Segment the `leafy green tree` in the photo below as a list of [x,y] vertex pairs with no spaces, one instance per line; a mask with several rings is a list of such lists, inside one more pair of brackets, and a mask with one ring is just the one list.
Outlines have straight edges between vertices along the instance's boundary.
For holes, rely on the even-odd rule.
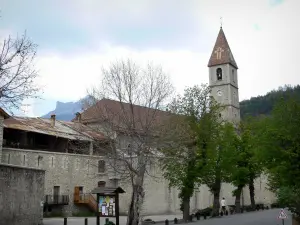
[[[232,149],[230,153],[231,155],[230,164],[232,165],[230,175],[228,182],[230,182],[237,188],[233,191],[233,195],[237,198],[235,198],[236,211],[240,213],[241,207],[241,202],[240,204],[241,195],[243,188],[247,185],[249,185],[250,194],[251,202],[252,207],[255,208],[254,191],[254,181],[256,177],[260,175],[261,171],[261,166],[257,160],[255,155],[256,143],[256,128],[257,130],[256,120],[250,118],[243,121],[239,124],[238,130],[238,134],[232,138]],[[227,157],[230,158],[230,155]]]
[[[233,156],[234,148],[232,144],[236,137],[235,130],[232,124],[225,122],[212,122],[215,120],[211,120],[212,124],[208,124],[202,126],[203,130],[207,129],[207,135],[201,135],[202,139],[198,148],[198,152],[201,156],[201,159],[198,163],[198,167],[202,168],[201,169],[201,178],[202,183],[207,185],[214,197],[213,204],[212,216],[218,215],[220,207],[220,198],[221,182],[227,182],[230,178],[230,174],[232,170],[233,164],[231,164],[231,160]],[[204,123],[206,121],[201,121]]]
[[[174,115],[168,122],[166,134],[164,138],[168,140],[163,148],[164,157],[162,161],[164,174],[165,178],[170,181],[170,185],[179,188],[180,192],[179,196],[182,201],[184,220],[188,220],[190,200],[194,192],[194,190],[201,182],[202,175],[201,171],[206,164],[199,162],[203,162],[202,158],[207,157],[207,150],[211,146],[216,146],[211,142],[214,140],[211,133],[214,129],[216,131],[220,123],[216,118],[219,113],[219,107],[216,103],[210,96],[210,88],[205,85],[200,86],[202,87],[196,86],[186,89],[183,96],[178,96],[169,106],[169,108]],[[205,161],[210,163],[209,159],[205,159]]]
[[[281,99],[274,108],[271,117],[263,119],[264,127],[260,141],[261,147],[258,151],[258,153],[266,168],[269,175],[269,184],[272,190],[278,194],[279,200],[282,200],[281,196],[289,195],[287,199],[284,203],[292,209],[296,215],[300,216],[299,206],[295,203],[300,201],[300,196],[297,195],[300,184],[300,166],[299,162],[300,158],[300,100],[296,98],[290,98],[287,100]],[[292,193],[289,191],[295,191]]]

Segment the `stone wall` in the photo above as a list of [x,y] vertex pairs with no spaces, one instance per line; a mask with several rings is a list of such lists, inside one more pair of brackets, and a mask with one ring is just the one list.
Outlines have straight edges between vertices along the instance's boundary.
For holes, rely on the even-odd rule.
[[[54,186],[60,186],[60,194],[64,194],[69,195],[70,201],[69,205],[61,207],[66,215],[71,216],[73,212],[77,212],[85,207],[78,207],[73,202],[74,188],[82,185],[84,193],[88,193],[96,187],[99,181],[105,181],[107,186],[114,186],[116,185],[112,179],[115,177],[109,168],[105,173],[98,173],[98,160],[105,160],[105,158],[100,156],[83,155],[63,153],[39,151],[3,148],[3,155],[2,162],[39,168],[46,170],[45,179],[45,194],[52,195]],[[150,175],[146,175],[144,180],[145,198],[142,210],[142,215],[176,214],[180,214],[180,201],[178,198],[178,190],[175,188],[169,188],[168,181],[162,178],[162,174],[158,165],[153,163],[148,169]],[[190,206],[192,210],[205,208],[211,206],[213,202],[213,197],[206,186],[202,186],[195,193],[191,200]],[[275,200],[275,196],[270,192],[266,190],[267,184],[266,177],[263,176],[255,181],[255,198],[258,203],[265,203],[270,204]],[[122,187],[127,192],[120,195],[120,213],[126,214],[130,203],[131,191],[130,180],[122,180],[118,181],[118,186]],[[232,197],[232,191],[234,188],[229,184],[223,184],[220,197],[225,197],[228,204],[234,204],[234,197]],[[243,201],[245,205],[250,204],[249,191],[247,187],[243,190]]]
[[42,218],[43,218],[41,202],[43,201],[44,195],[44,185],[45,171],[29,168],[14,166],[12,165],[0,164],[0,225],[20,225],[18,224],[27,225],[38,225],[42,224]]
[[98,173],[98,161],[105,159],[100,156],[96,156],[73,154],[53,152],[29,150],[5,148],[3,148],[2,162],[17,165],[27,166],[46,170],[45,177],[45,195],[53,195],[54,186],[60,186],[60,195],[69,195],[69,200],[70,202],[68,206],[61,207],[65,215],[72,215],[72,212],[76,212],[80,209],[73,204],[74,187],[78,186],[83,186],[83,193],[90,193],[96,186],[97,188],[98,181],[106,181],[108,187],[112,185],[109,179],[108,172],[102,173]]

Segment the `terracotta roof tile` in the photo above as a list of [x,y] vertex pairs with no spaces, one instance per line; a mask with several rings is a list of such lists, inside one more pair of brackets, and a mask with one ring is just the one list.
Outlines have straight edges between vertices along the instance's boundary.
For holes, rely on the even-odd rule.
[[230,64],[236,68],[238,68],[233,56],[226,38],[224,32],[222,28],[221,28],[218,35],[217,39],[210,58],[208,65],[208,67],[229,63]]

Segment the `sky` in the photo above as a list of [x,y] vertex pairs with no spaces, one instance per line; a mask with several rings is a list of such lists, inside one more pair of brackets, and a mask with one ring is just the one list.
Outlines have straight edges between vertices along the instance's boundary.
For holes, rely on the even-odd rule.
[[178,93],[182,93],[185,87],[208,82],[208,69],[207,65],[220,28],[220,17],[222,17],[223,28],[233,54],[239,68],[238,77],[240,100],[248,99],[268,92],[286,84],[295,85],[300,83],[300,74],[297,74],[300,57],[300,25],[296,22],[300,20],[300,0],[294,0],[185,0],[75,0],[0,0],[0,38],[23,33],[26,29],[27,34],[38,46],[37,58],[35,64],[41,77],[36,81],[44,88],[43,99],[37,100],[28,100],[23,103],[30,106],[24,108],[27,116],[40,116],[54,109],[56,101],[75,101],[85,96],[89,87],[101,82],[101,68],[118,59],[129,58],[141,64],[151,62],[162,66],[164,70],[170,77]]

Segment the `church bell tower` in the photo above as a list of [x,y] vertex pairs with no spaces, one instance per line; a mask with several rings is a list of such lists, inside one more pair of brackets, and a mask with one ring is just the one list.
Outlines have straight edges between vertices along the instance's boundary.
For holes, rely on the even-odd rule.
[[221,112],[220,116],[225,120],[236,124],[240,122],[240,109],[239,104],[238,81],[238,76],[237,72],[238,68],[231,51],[223,30],[221,27],[214,47],[208,64],[209,70],[209,85],[211,89],[211,94],[215,99],[220,104],[226,108]]

